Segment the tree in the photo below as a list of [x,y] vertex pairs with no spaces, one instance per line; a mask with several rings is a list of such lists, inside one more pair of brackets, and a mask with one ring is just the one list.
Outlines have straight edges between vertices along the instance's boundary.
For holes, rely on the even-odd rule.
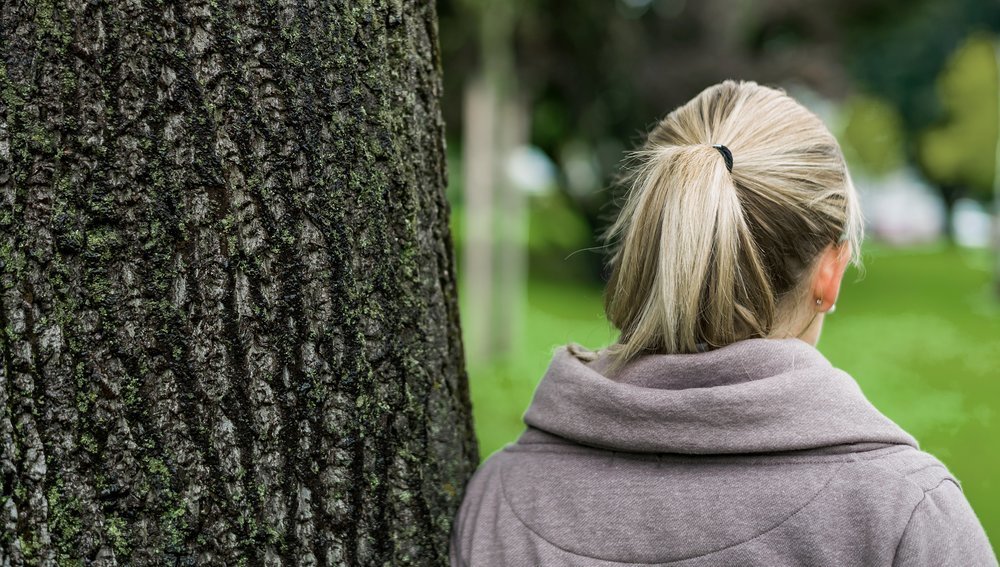
[[998,78],[994,39],[981,33],[969,37],[958,49],[939,77],[938,86],[945,116],[941,122],[925,131],[919,146],[921,160],[928,175],[932,180],[944,186],[959,186],[967,188],[973,196],[985,201],[992,195],[998,130]]
[[434,2],[161,1],[106,3],[79,0],[4,2],[0,18],[0,422],[0,565],[101,564],[431,565],[445,563],[451,518],[477,460],[459,330],[445,185],[440,66]]

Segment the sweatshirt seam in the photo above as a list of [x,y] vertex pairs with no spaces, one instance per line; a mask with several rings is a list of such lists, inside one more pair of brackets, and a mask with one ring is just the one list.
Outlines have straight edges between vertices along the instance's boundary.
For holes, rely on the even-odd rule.
[[[921,498],[912,509],[902,532],[896,546],[893,557],[892,565],[895,566],[898,558],[901,546],[912,521],[915,516],[916,512],[927,498],[929,493],[940,488],[946,482],[951,482],[958,486],[954,479],[946,477],[941,479],[934,487],[924,490]],[[931,465],[918,470],[923,470],[932,466],[941,466],[939,465]]]
[[[773,463],[761,462],[756,464],[767,466],[779,466],[791,464],[830,464],[867,463],[904,451],[912,447],[908,445],[901,445],[888,452],[889,447],[875,449],[871,451],[887,451],[879,455],[864,455],[864,451],[828,455],[828,459],[817,459],[804,457],[800,460],[793,455],[783,455],[772,453],[731,453],[691,454],[645,453],[639,455],[647,455],[654,458],[633,458],[634,453],[592,447],[581,445],[581,448],[606,452],[617,457],[644,462],[656,462],[655,456],[666,455],[683,460],[689,460],[712,459],[717,460],[740,459],[752,459],[762,461],[773,458],[782,460]],[[531,451],[517,448],[513,445],[503,448],[506,452],[566,455],[587,455],[574,447],[564,451]],[[529,445],[550,445],[561,446],[561,443],[533,443]],[[937,464],[928,466],[942,466]]]
[[507,494],[505,478],[506,463],[500,472],[499,477],[501,495],[507,507],[522,526],[541,540],[566,553],[579,557],[620,564],[653,565],[668,565],[690,560],[702,558],[747,544],[776,530],[784,525],[814,502],[819,496],[825,492],[847,463],[840,463],[821,488],[801,506],[784,519],[768,529],[745,540],[704,553],[663,561],[646,562],[642,561],[622,561],[615,559],[608,559],[568,549],[550,540],[537,531],[522,518],[512,504]]
[[[876,463],[877,459],[872,459],[868,461],[859,461],[859,464],[866,465],[873,468],[896,475],[897,477],[925,493],[931,490],[937,489],[944,480],[951,480],[961,491],[961,486],[944,464],[938,462],[934,462],[905,473],[888,467],[880,466]],[[926,488],[918,482],[914,481],[911,477],[929,469],[938,468],[942,469],[945,474],[932,488]]]

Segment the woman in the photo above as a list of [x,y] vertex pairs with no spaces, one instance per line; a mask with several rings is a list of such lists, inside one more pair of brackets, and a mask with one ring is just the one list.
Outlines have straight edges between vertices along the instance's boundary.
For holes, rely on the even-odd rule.
[[863,229],[856,196],[837,142],[818,118],[781,92],[751,83],[726,82],[708,89],[660,121],[632,162],[627,200],[610,234],[616,247],[605,299],[607,317],[620,331],[619,342],[599,353],[572,346],[558,349],[524,417],[528,428],[517,442],[490,457],[470,483],[452,535],[452,564],[464,566],[538,565],[819,566],[965,566],[998,565],[986,536],[953,475],[934,457],[918,450],[914,439],[870,405],[850,376],[834,367],[815,349],[826,313],[833,309],[846,265],[857,258]]

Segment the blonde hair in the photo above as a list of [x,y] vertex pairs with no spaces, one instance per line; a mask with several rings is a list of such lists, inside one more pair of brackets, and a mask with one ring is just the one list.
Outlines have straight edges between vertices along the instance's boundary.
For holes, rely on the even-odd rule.
[[[605,293],[605,311],[610,322],[621,332],[617,343],[609,348],[618,366],[643,353],[690,353],[750,338],[768,336],[773,330],[785,298],[800,294],[800,284],[819,255],[828,245],[848,240],[856,265],[864,229],[857,197],[838,143],[819,118],[781,91],[746,82],[727,81],[708,88],[686,104],[673,111],[653,129],[643,147],[631,154],[626,166],[627,197],[616,221],[605,236],[614,251],[610,262],[611,274]],[[721,143],[731,151],[733,161],[730,173],[722,149],[714,146]]]

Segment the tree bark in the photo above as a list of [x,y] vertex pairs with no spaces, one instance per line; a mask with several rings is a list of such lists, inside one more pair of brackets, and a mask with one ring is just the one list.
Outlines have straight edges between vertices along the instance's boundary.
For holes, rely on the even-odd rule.
[[10,0],[0,10],[0,520],[0,565],[427,565],[447,563],[447,535],[466,480],[477,463],[459,328],[447,204],[437,29],[433,1],[198,0]]

